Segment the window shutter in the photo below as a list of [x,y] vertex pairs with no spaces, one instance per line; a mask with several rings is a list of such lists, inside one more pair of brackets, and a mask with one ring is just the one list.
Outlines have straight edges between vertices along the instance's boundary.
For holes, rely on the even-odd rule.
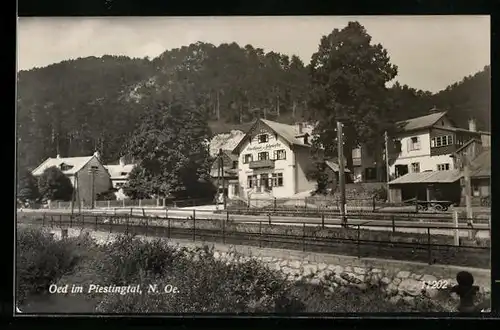
[[412,150],[411,147],[411,138],[407,139],[407,152]]

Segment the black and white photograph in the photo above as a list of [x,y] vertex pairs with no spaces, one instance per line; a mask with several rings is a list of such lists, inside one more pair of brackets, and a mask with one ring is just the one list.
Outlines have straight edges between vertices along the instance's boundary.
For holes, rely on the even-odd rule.
[[16,193],[15,314],[101,314],[272,313],[278,315],[310,314],[439,312],[482,313],[491,312],[491,109],[490,16],[229,16],[167,17],[19,17],[17,23],[16,141]]

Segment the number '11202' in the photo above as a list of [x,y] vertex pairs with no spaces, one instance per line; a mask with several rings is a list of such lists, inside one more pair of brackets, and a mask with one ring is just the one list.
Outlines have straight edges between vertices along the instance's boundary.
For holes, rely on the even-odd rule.
[[422,284],[422,289],[447,289],[448,287],[448,281],[444,280],[439,280],[435,281],[423,281]]

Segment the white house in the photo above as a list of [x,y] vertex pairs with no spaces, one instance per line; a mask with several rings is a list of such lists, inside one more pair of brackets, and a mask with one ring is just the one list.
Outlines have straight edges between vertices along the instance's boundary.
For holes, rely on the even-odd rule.
[[135,164],[126,164],[124,157],[120,157],[119,164],[115,165],[106,165],[104,166],[109,172],[113,188],[117,189],[116,195],[118,200],[126,199],[127,197],[123,191],[123,186],[128,180],[129,175],[135,166]]
[[[111,188],[110,181],[110,175],[99,159],[99,155],[97,151],[93,156],[79,157],[61,157],[58,154],[56,158],[49,158],[42,163],[31,172],[35,177],[39,177],[47,169],[54,166],[60,169],[70,180],[76,192],[75,197],[78,200],[78,195],[83,204],[90,205],[91,201],[96,199],[95,198],[97,194],[107,191]],[[92,191],[94,194],[94,199],[92,197]]]
[[397,123],[397,133],[391,138],[394,142],[393,150],[389,150],[389,170],[391,178],[396,178],[409,173],[417,173],[427,171],[442,171],[455,169],[454,163],[451,157],[455,151],[472,138],[487,139],[490,133],[476,131],[475,122],[472,118],[469,122],[469,129],[458,128],[448,117],[446,111],[437,111],[433,108],[430,113],[427,115],[403,121]]
[[[238,181],[236,189],[239,191],[238,195],[243,198],[253,197],[258,198],[265,198],[274,197],[279,198],[290,197],[302,192],[314,190],[316,186],[316,181],[307,178],[307,172],[313,163],[310,154],[311,143],[310,138],[313,128],[312,126],[302,123],[295,125],[289,125],[263,119],[258,119],[235,148],[232,152],[238,156],[237,165]],[[235,190],[230,188],[229,191]]]

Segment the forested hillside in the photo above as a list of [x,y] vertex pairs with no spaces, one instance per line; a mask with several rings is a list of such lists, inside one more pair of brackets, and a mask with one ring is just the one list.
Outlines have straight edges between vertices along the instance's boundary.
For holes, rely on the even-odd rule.
[[[249,45],[242,47],[234,43],[217,46],[200,42],[178,49],[168,50],[155,59],[133,59],[122,56],[89,57],[66,61],[41,68],[19,72],[18,77],[18,107],[17,112],[18,166],[22,168],[34,167],[47,157],[56,155],[67,156],[90,155],[98,148],[106,163],[116,161],[139,126],[148,109],[160,103],[167,105],[180,100],[201,111],[208,120],[213,133],[228,132],[232,129],[245,129],[252,120],[258,116],[289,123],[309,115],[308,102],[310,95],[310,69],[296,56],[289,56],[256,48]],[[390,105],[401,120],[425,113],[433,106],[450,110],[450,114],[462,126],[470,116],[477,117],[479,129],[489,129],[490,117],[490,68],[486,66],[483,71],[454,84],[436,94],[416,90],[396,83],[389,91]]]

